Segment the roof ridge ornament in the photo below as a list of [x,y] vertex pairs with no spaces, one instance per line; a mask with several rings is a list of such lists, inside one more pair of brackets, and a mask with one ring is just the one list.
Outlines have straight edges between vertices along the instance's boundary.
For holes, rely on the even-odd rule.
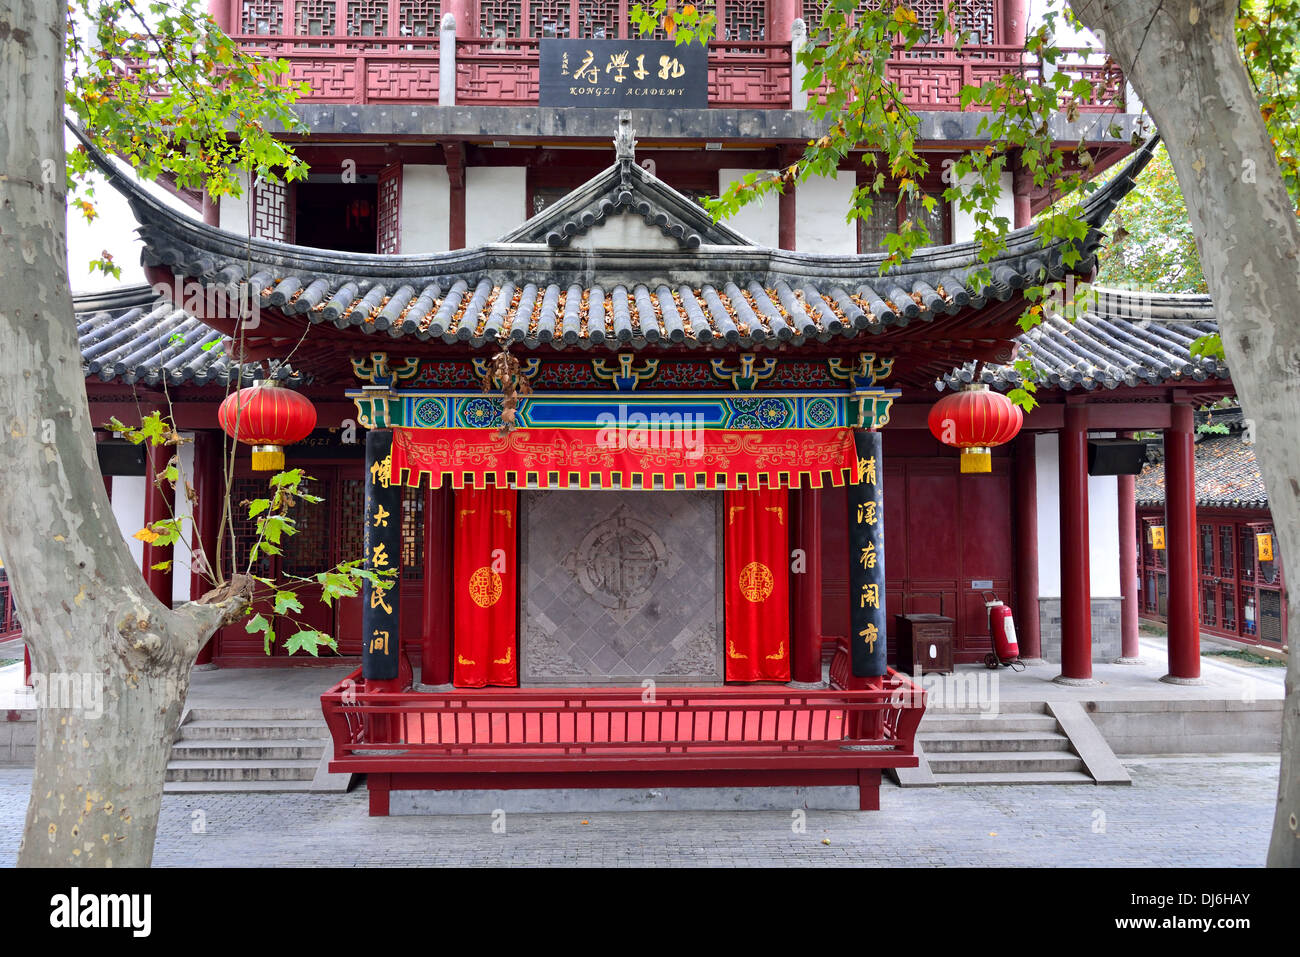
[[630,171],[630,167],[635,164],[635,150],[637,143],[632,125],[632,118],[631,111],[627,109],[620,109],[618,115],[618,124],[613,142],[615,148],[616,160],[620,166],[623,179],[625,184]]

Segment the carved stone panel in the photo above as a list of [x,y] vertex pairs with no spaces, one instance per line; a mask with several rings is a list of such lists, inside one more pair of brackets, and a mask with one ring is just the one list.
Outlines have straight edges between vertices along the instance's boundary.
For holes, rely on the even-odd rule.
[[721,684],[723,632],[719,492],[530,491],[522,493],[521,685],[637,685],[646,678],[673,685]]

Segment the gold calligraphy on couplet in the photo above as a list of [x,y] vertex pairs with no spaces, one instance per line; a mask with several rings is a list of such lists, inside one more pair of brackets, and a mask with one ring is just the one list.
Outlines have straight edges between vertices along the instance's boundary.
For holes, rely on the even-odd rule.
[[376,511],[373,517],[373,527],[387,527],[388,523],[387,519],[390,517],[390,513],[381,505],[377,505]]
[[879,609],[879,585],[874,583],[863,585],[860,595],[860,608],[870,607]]
[[860,550],[859,562],[863,569],[875,569],[878,557],[875,544],[869,543]]
[[868,623],[865,628],[859,631],[859,636],[862,637],[868,646],[869,651],[874,652],[874,645],[879,637],[879,632],[877,626],[873,623]]
[[877,481],[877,469],[876,458],[873,456],[858,459],[859,470],[860,482],[866,484],[875,484]]
[[368,650],[373,653],[376,652],[386,655],[388,654],[389,640],[390,633],[386,630],[374,629]]
[[383,459],[372,464],[369,471],[370,471],[373,482],[384,488],[388,488],[390,484],[391,464],[392,458],[391,453]]
[[873,525],[877,524],[877,502],[873,501],[856,504],[856,524],[864,524]]
[[376,568],[384,568],[389,566],[389,557],[387,553],[385,543],[379,543],[372,547],[371,562],[372,566]]
[[388,614],[392,614],[392,608],[383,598],[389,589],[372,584],[370,595],[370,607],[379,609]]

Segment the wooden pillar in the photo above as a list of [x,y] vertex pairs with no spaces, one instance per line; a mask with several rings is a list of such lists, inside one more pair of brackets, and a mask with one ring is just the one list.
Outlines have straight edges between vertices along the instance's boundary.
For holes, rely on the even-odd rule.
[[401,487],[389,479],[393,433],[391,429],[372,429],[366,434],[365,485],[364,569],[377,572],[393,570],[395,575],[387,585],[378,586],[370,580],[364,581],[362,599],[363,674],[367,691],[398,691],[400,651],[401,504]]
[[[175,453],[175,447],[166,445],[146,445],[146,481],[143,522],[146,528],[154,523],[174,517],[175,489],[171,483],[157,479]],[[147,585],[156,597],[170,609],[172,605],[173,572],[170,564],[163,568],[152,567],[162,563],[170,563],[173,558],[173,549],[172,545],[156,546],[145,542],[143,548],[142,569]]]
[[[213,431],[201,431],[194,434],[194,487],[197,500],[193,510],[194,525],[190,585],[190,598],[195,601],[212,588],[212,575],[208,568],[216,559],[218,533],[224,497],[224,477],[222,473],[222,435]],[[211,665],[214,652],[215,637],[208,640],[196,659],[195,665]]]
[[[792,183],[787,183],[778,197],[778,249],[795,250],[797,246],[797,187]],[[783,168],[802,159],[798,151],[782,147],[778,152],[778,161]]]
[[[1136,475],[1119,475],[1117,479],[1118,499],[1119,571],[1121,579],[1121,655],[1115,662],[1121,664],[1140,664],[1138,637],[1138,578],[1136,512]],[[1121,437],[1132,439],[1134,433],[1128,432]]]
[[1174,683],[1200,683],[1200,675],[1196,517],[1196,501],[1194,483],[1193,411],[1191,405],[1175,404],[1172,408],[1172,424],[1164,433],[1167,563],[1168,585],[1168,674],[1160,680]]
[[816,683],[822,681],[822,619],[821,610],[822,582],[821,489],[801,488],[792,491],[791,513],[793,520],[792,546],[802,552],[802,570],[792,573],[791,594],[793,680],[802,683]]
[[770,32],[765,38],[769,41],[789,41],[794,20],[802,16],[802,0],[773,0],[770,9]]
[[443,147],[449,181],[449,249],[460,249],[465,247],[466,239],[466,176],[464,146],[460,143],[446,143]]
[[1016,510],[1016,587],[1015,622],[1022,659],[1041,659],[1040,613],[1039,602],[1039,573],[1036,456],[1036,435],[1022,431],[1016,442],[1015,492]]
[[1064,427],[1060,434],[1059,466],[1060,472],[1061,628],[1061,673],[1055,680],[1062,683],[1092,683],[1088,487],[1087,464],[1087,405],[1067,405],[1064,414]]
[[452,629],[451,616],[452,528],[453,492],[448,486],[437,489],[424,489],[424,563],[422,634],[422,665],[421,682],[426,685],[450,684],[452,675]]

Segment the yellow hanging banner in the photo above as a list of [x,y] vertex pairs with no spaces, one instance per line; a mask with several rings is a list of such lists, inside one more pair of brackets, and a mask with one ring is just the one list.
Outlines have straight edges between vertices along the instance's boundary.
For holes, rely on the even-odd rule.
[[1165,550],[1165,531],[1164,526],[1151,526],[1151,540],[1153,549],[1161,550]]
[[1257,553],[1258,560],[1262,562],[1273,561],[1273,544],[1272,535],[1268,533],[1256,534]]

